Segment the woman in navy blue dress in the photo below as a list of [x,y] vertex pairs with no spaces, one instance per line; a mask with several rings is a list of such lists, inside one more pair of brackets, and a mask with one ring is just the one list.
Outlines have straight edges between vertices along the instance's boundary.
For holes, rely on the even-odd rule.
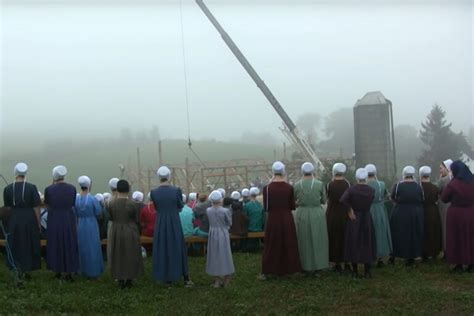
[[151,199],[155,206],[157,215],[154,233],[153,248],[153,276],[155,280],[165,283],[177,282],[180,278],[184,278],[185,286],[189,287],[193,285],[188,274],[187,249],[183,234],[179,213],[183,207],[182,198],[182,193],[180,189],[169,184],[171,173],[167,167],[160,167],[157,174],[160,179],[160,186],[151,191]]
[[62,278],[69,282],[73,281],[72,277],[72,273],[77,273],[79,270],[79,262],[76,218],[73,208],[75,204],[76,196],[76,190],[74,186],[65,182],[64,179],[67,173],[67,169],[63,166],[58,166],[53,169],[53,176],[54,184],[46,188],[45,193],[45,203],[48,209],[47,249],[47,267],[55,273],[57,278]]

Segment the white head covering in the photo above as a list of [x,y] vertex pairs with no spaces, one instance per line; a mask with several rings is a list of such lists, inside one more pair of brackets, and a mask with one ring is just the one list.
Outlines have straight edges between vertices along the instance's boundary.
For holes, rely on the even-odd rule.
[[165,166],[161,166],[157,171],[157,175],[160,179],[164,179],[169,180],[171,176],[171,172],[169,168]]
[[190,201],[194,201],[197,200],[197,193],[193,192],[189,194],[189,199]]
[[17,176],[26,176],[28,169],[28,168],[27,164],[20,162],[21,163],[17,163],[14,168],[14,175]]
[[373,164],[367,164],[365,167],[365,168],[369,175],[374,175],[374,177],[377,173],[377,170],[375,165]]
[[136,202],[143,202],[144,196],[144,194],[143,193],[139,191],[134,191],[136,192],[133,192],[132,196],[132,200]]
[[224,197],[225,199],[226,193],[225,189],[221,188],[220,187],[217,191],[221,193],[223,199]]
[[402,174],[403,178],[410,176],[414,176],[416,173],[416,169],[412,166],[406,166],[403,170]]
[[223,197],[221,193],[217,190],[215,190],[211,192],[209,196],[209,200],[212,202],[218,202],[222,201]]
[[368,173],[366,169],[364,168],[360,168],[356,170],[356,172],[355,176],[357,181],[363,181],[367,180],[368,177]]
[[250,190],[250,195],[253,196],[258,196],[260,192],[260,190],[256,187],[252,187]]
[[301,167],[301,172],[304,174],[311,174],[313,173],[315,169],[313,164],[309,162],[305,162]]
[[341,163],[335,163],[333,166],[332,170],[333,176],[337,174],[344,174],[346,172],[347,168],[345,164]]
[[231,199],[235,200],[239,200],[241,198],[241,194],[237,191],[233,191],[231,194]]
[[105,202],[109,202],[112,198],[112,196],[109,192],[105,192],[104,194],[103,192],[103,197]]
[[118,178],[113,178],[109,180],[109,187],[111,191],[116,190],[117,188],[117,184],[119,180]]
[[285,172],[285,166],[282,162],[278,161],[275,161],[272,166],[272,170],[273,174],[284,174]]
[[241,193],[242,197],[249,197],[250,193],[249,189],[245,188],[244,188]]
[[56,180],[63,178],[67,175],[67,169],[65,166],[61,165],[54,167],[52,173],[53,179]]
[[431,175],[432,171],[432,169],[428,166],[423,166],[419,169],[419,173],[420,177],[427,177]]
[[450,172],[451,170],[451,166],[453,162],[453,160],[452,159],[448,159],[444,161],[443,160],[443,164]]
[[91,184],[91,179],[87,176],[83,175],[78,178],[78,183],[81,188],[83,187],[90,188]]
[[98,192],[95,196],[95,197],[99,203],[103,203],[104,202],[104,198],[103,194],[99,193]]
[[182,194],[182,203],[185,204],[186,204],[187,200],[187,198],[186,194]]

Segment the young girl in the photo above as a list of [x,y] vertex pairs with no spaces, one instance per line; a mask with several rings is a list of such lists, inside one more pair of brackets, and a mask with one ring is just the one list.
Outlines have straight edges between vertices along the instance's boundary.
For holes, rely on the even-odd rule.
[[206,273],[216,278],[212,286],[215,288],[222,286],[229,286],[231,279],[231,275],[235,272],[231,250],[229,230],[232,224],[232,216],[230,210],[222,207],[222,203],[223,199],[222,194],[218,191],[214,191],[210,194],[209,198],[212,203],[211,207],[207,209],[207,214],[210,226],[209,231],[206,268]]

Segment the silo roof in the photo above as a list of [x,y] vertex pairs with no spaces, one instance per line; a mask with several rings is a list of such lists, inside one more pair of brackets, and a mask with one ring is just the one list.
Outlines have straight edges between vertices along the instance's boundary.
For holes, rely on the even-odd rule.
[[370,92],[366,93],[362,99],[359,99],[355,105],[355,107],[363,105],[372,105],[385,104],[389,102],[389,100],[385,98],[385,96],[379,91],[373,91],[375,92]]

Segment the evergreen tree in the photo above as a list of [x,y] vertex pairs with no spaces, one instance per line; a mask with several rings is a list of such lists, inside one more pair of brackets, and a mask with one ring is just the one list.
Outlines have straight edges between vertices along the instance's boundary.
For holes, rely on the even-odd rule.
[[462,152],[468,152],[472,151],[469,146],[463,133],[454,133],[451,129],[452,123],[448,123],[446,119],[446,113],[439,104],[435,104],[432,109],[425,122],[421,124],[422,128],[420,132],[420,138],[425,146],[420,157],[418,159],[419,165],[426,165],[431,166],[434,174],[438,173],[440,163],[448,158],[455,160],[461,157]]

